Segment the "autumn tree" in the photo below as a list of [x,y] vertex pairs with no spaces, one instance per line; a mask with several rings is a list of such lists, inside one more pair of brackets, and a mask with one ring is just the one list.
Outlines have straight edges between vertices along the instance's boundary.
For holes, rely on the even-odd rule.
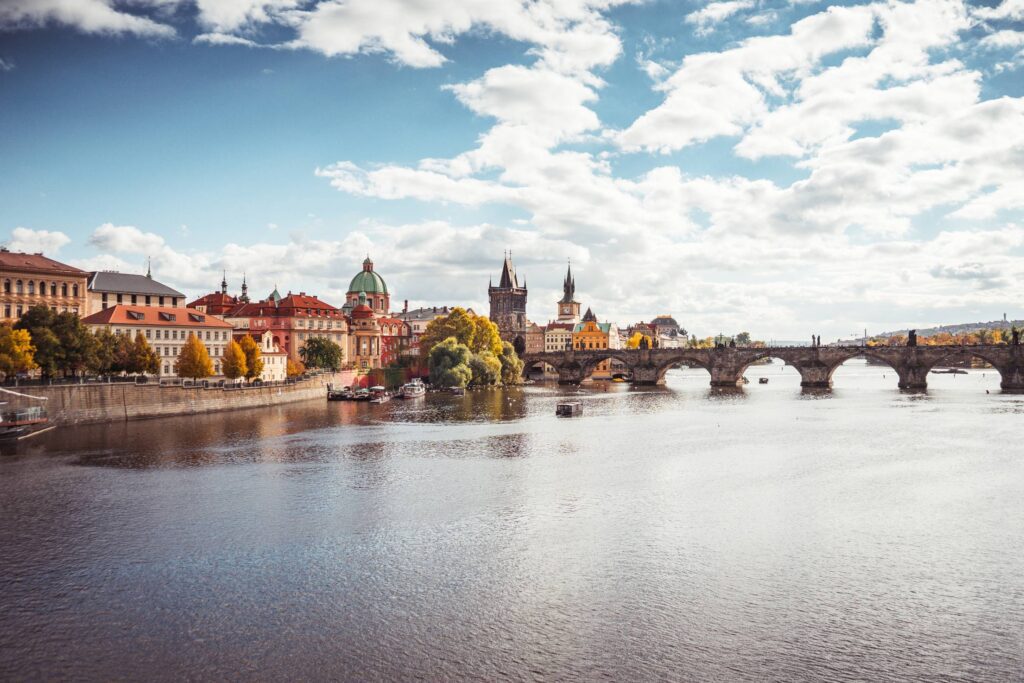
[[40,369],[44,378],[50,378],[58,372],[75,375],[90,366],[97,349],[96,340],[77,314],[68,312],[57,313],[40,304],[31,308],[15,323],[14,328],[28,331],[35,347],[34,361]]
[[508,342],[502,342],[502,351],[498,358],[501,365],[501,382],[506,385],[518,384],[522,382],[524,364],[515,351],[512,344]]
[[297,377],[303,375],[305,372],[305,367],[302,362],[288,358],[286,368],[286,373],[288,377]]
[[238,342],[231,340],[226,347],[222,359],[221,364],[222,374],[227,378],[233,380],[244,376],[247,370],[246,355]]
[[93,335],[96,341],[95,346],[95,351],[88,369],[89,371],[98,375],[108,375],[113,372],[114,356],[118,338],[111,332],[109,328],[104,327],[94,330]]
[[30,334],[26,329],[13,329],[9,326],[3,324],[0,328],[0,372],[6,378],[21,372],[31,370],[37,367],[33,359],[35,351]]
[[474,330],[471,342],[466,344],[473,353],[479,353],[487,351],[497,357],[502,353],[502,342],[497,325],[486,316],[476,315],[471,316],[474,326]]
[[440,388],[459,387],[465,387],[474,376],[469,364],[473,354],[466,345],[458,342],[455,337],[450,337],[433,345],[428,358],[428,367],[432,384]]
[[130,373],[135,374],[159,374],[160,368],[160,360],[155,349],[149,343],[140,330],[136,335],[132,348],[131,363],[131,368]]
[[641,341],[645,339],[647,340],[647,348],[652,348],[653,344],[650,336],[642,334],[641,332],[634,332],[632,336],[626,341],[626,349],[640,349]]
[[[245,335],[242,339],[239,345],[245,356],[246,369],[244,375],[249,382],[260,377],[264,368],[264,363],[259,345],[251,335]],[[340,367],[340,360],[337,366]]]
[[188,338],[181,350],[175,364],[175,370],[178,377],[197,379],[213,376],[213,363],[206,348],[194,333],[190,333]]
[[456,342],[472,348],[477,327],[474,316],[461,307],[454,307],[448,315],[436,318],[428,323],[419,341],[421,356],[428,359],[433,346],[449,338],[454,338]]

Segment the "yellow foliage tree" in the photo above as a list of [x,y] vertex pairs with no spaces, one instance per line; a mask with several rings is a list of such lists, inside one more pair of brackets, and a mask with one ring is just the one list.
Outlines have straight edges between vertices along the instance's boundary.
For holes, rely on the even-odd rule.
[[226,378],[234,380],[245,375],[247,370],[246,355],[238,342],[231,340],[225,349],[221,365],[222,372]]
[[31,370],[37,367],[34,361],[35,348],[32,343],[29,331],[22,329],[15,330],[8,326],[0,326],[0,371],[5,378],[19,372]]
[[471,343],[467,343],[473,353],[480,353],[488,351],[496,356],[500,356],[503,352],[502,341],[500,337],[500,333],[495,323],[485,316],[477,315],[473,315],[472,319],[474,327],[474,333],[472,337]]
[[626,347],[628,349],[639,349],[641,340],[646,339],[648,347],[649,349],[653,346],[651,338],[647,335],[645,335],[640,332],[636,332],[627,340]]
[[287,360],[286,371],[288,377],[294,377],[301,376],[305,371],[305,365],[300,361],[290,359]]
[[197,379],[213,376],[213,363],[206,348],[194,334],[190,333],[188,338],[179,355],[175,364],[175,370],[178,377]]
[[260,347],[252,336],[247,335],[242,338],[240,345],[241,349],[245,356],[246,368],[244,375],[251,382],[255,379],[260,377],[264,368],[264,363]]

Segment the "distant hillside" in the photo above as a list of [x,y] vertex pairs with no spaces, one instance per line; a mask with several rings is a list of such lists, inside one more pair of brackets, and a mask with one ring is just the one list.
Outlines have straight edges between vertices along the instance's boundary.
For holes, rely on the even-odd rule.
[[[921,337],[926,337],[945,332],[954,335],[974,332],[985,329],[1009,329],[1014,326],[1024,329],[1024,320],[1009,320],[1004,319],[996,321],[954,324],[924,329],[918,327],[917,334]],[[883,333],[873,336],[880,337],[885,337],[897,335],[906,335],[910,329],[904,329]]]

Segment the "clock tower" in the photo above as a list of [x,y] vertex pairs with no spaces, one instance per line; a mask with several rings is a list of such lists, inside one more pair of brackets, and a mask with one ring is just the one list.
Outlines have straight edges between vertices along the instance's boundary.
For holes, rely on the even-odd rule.
[[571,265],[570,263],[563,285],[563,298],[557,303],[558,308],[557,321],[564,323],[575,323],[579,321],[580,311],[580,303],[574,300],[575,286],[574,278],[571,273]]

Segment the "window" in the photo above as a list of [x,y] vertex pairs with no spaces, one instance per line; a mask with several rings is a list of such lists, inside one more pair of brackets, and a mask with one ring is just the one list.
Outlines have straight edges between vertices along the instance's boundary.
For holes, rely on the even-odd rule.
[[4,317],[6,318],[10,318],[11,316],[11,305],[9,304],[5,304],[4,309]]
[[165,297],[161,296],[159,298],[159,306],[164,306],[164,298]]
[[168,364],[165,363],[164,366],[164,374],[168,374],[170,373],[170,369]]
[[188,316],[191,321],[201,323],[205,322],[206,319],[205,316],[197,313],[189,313]]
[[51,282],[50,285],[50,296],[56,296],[57,294],[57,283],[55,282]]
[[176,321],[176,314],[164,312],[160,312],[159,316],[162,320],[169,321]]
[[39,286],[39,295],[42,296],[46,296],[46,284],[44,281],[40,281]]
[[131,304],[136,305],[137,303],[137,295],[133,294],[131,296]]
[[78,297],[79,295],[79,288],[78,284],[74,284],[72,288],[74,297]]
[[30,295],[34,295],[35,293],[35,282],[30,280],[28,283],[28,294]]
[[146,295],[145,298],[145,304],[146,306],[150,306],[151,304],[151,297],[150,295]]
[[151,330],[147,329],[145,333],[145,335],[147,339],[151,339]]
[[172,339],[175,339],[175,341],[178,337],[178,331],[176,330],[172,330]]
[[22,305],[17,305],[16,310],[16,316],[20,318],[21,317],[23,313],[23,309]]
[[5,279],[4,283],[3,290],[5,294],[10,294],[11,292],[11,283],[10,279]]
[[61,286],[61,296],[66,297],[68,294],[68,287],[67,283],[62,283]]
[[145,319],[145,314],[140,311],[129,310],[127,313],[129,319],[136,320],[141,320]]
[[21,280],[17,280],[16,283],[16,293],[18,294],[22,294],[23,292],[23,283]]
[[108,294],[104,292],[101,296],[101,300],[103,308],[106,308],[108,304]]
[[119,293],[116,296],[116,300],[118,304],[122,304],[123,302],[123,294]]

